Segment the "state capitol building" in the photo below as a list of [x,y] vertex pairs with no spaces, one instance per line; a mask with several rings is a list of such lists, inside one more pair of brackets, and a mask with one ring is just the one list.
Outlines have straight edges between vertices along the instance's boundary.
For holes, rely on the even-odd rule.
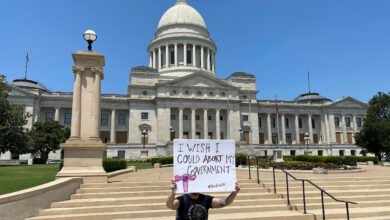
[[[302,94],[294,100],[278,100],[279,114],[279,122],[276,118],[275,101],[257,100],[256,77],[251,74],[240,72],[233,73],[226,79],[218,78],[216,57],[217,47],[210,34],[201,15],[184,0],[177,0],[173,7],[167,10],[161,18],[153,38],[147,48],[149,63],[148,67],[142,66],[131,68],[127,94],[101,94],[101,123],[100,136],[102,141],[108,145],[104,156],[125,159],[139,159],[142,146],[149,150],[149,157],[167,156],[172,154],[172,139],[233,139],[236,143],[236,152],[260,155],[272,155],[275,149],[282,149],[284,155],[296,155],[303,154],[308,145],[304,139],[306,132],[310,138],[309,147],[315,155],[360,155],[361,148],[355,145],[354,135],[361,128],[368,104],[350,97],[344,97],[338,100],[331,100],[317,93]],[[12,90],[9,95],[9,102],[23,106],[24,111],[31,114],[26,128],[30,129],[36,121],[58,120],[62,125],[70,127],[72,115],[72,92],[52,92],[35,81],[20,79],[10,83]],[[19,155],[1,154],[0,159],[17,158]],[[61,153],[57,151],[50,154],[49,159],[59,158]],[[28,158],[30,155],[20,155],[20,159]],[[277,146],[279,132],[279,139],[280,147]]]

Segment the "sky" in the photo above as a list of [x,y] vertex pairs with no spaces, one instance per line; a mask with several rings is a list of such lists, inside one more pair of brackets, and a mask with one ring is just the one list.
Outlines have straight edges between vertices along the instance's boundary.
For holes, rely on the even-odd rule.
[[[366,102],[379,91],[390,93],[390,0],[328,0],[324,1],[298,0],[188,0],[189,4],[195,8],[203,17],[210,33],[218,48],[216,59],[216,67],[218,78],[225,79],[234,72],[246,72],[256,76],[256,86],[259,91],[257,99],[273,100],[276,94],[279,100],[292,100],[301,94],[308,92],[307,72],[310,72],[311,92],[317,92],[333,100],[337,100],[345,96],[351,96],[359,100]],[[9,82],[15,79],[24,78],[26,51],[29,55],[27,78],[41,83],[53,91],[71,92],[73,88],[72,58],[71,54],[79,50],[87,50],[87,44],[81,35],[88,29],[92,29],[98,34],[98,38],[92,48],[105,56],[106,64],[104,71],[105,77],[102,83],[102,93],[126,94],[131,67],[148,65],[147,45],[152,40],[160,18],[166,10],[173,6],[176,0],[97,0],[93,1],[67,0],[0,0],[0,74],[6,75]]]

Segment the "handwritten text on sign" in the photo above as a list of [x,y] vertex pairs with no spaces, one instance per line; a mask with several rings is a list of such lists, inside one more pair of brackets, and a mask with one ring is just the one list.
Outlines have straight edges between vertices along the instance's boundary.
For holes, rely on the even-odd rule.
[[177,193],[204,192],[215,192],[234,191],[236,179],[235,154],[235,144],[233,140],[210,140],[188,139],[174,139],[174,177],[177,183]]

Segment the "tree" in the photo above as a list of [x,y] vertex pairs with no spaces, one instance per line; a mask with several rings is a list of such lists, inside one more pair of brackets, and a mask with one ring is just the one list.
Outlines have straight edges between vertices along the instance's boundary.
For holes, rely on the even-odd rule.
[[56,151],[60,148],[60,144],[65,142],[69,138],[70,134],[70,128],[65,128],[56,121],[49,121],[47,122],[36,122],[31,130],[27,135],[29,140],[30,152],[36,160],[39,158],[39,162],[44,163],[47,161],[49,153],[52,151]]
[[359,146],[363,147],[365,151],[370,153],[374,153],[377,158],[381,160],[384,155],[389,155],[390,151],[390,93],[387,94],[380,92],[369,101],[369,106],[364,122],[363,127],[360,132],[355,135],[356,143]]
[[19,154],[28,153],[27,143],[27,139],[25,131],[26,130],[22,127],[27,124],[27,119],[29,116],[28,114],[24,114],[21,106],[16,105],[9,103],[8,98],[8,92],[11,90],[9,86],[6,82],[6,77],[0,74],[0,153],[3,153],[7,151],[11,151],[11,153]]

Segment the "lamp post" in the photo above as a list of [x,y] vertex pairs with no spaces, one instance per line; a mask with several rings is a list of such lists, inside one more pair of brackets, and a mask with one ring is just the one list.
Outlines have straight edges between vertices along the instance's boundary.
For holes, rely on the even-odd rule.
[[144,130],[142,131],[143,139],[143,149],[145,149],[145,140],[147,139],[145,139],[147,135],[146,134],[146,130]]
[[88,42],[88,51],[92,51],[92,44],[95,40],[96,42],[97,37],[96,33],[92,30],[87,30],[83,35],[84,39]]
[[242,133],[243,131],[241,127],[240,128],[239,130],[240,134],[240,142],[242,142]]
[[170,133],[170,141],[173,141],[172,135],[174,131],[171,125],[169,129]]
[[309,134],[306,132],[304,138],[305,142],[306,140],[307,146],[307,150],[309,150],[309,146],[310,138]]

